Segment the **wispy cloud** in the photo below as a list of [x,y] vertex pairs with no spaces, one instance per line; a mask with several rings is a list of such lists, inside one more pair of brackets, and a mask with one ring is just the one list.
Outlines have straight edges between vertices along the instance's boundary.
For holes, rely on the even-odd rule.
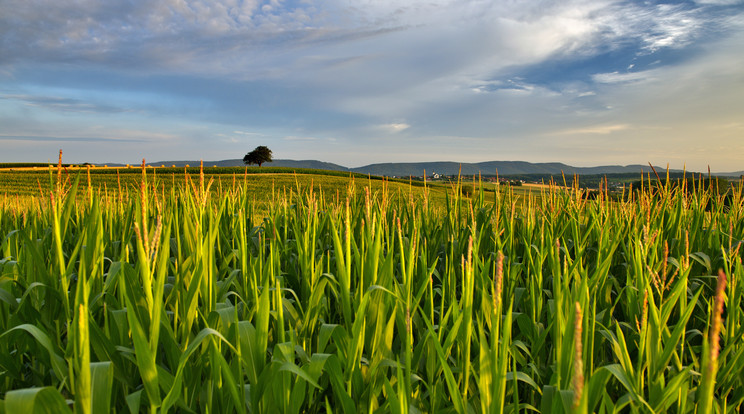
[[[32,61],[78,65],[84,62],[128,71],[154,70],[227,75],[238,79],[305,78],[309,75],[321,80],[326,71],[345,70],[349,76],[356,70],[354,62],[364,62],[373,72],[361,71],[367,77],[370,88],[380,87],[381,74],[417,68],[420,82],[452,75],[483,80],[512,65],[534,64],[552,56],[586,55],[638,40],[647,51],[686,45],[699,36],[710,22],[701,9],[682,5],[652,5],[610,0],[586,1],[507,3],[445,1],[375,2],[338,0],[315,4],[307,2],[288,3],[253,0],[235,2],[231,0],[182,2],[174,0],[151,3],[87,0],[71,3],[43,0],[34,2],[6,0],[0,8],[0,35],[4,40],[1,51],[6,64]],[[437,65],[418,65],[418,61],[435,60]],[[407,82],[416,78],[402,77]]]
[[82,100],[62,97],[50,96],[16,95],[8,94],[0,95],[0,99],[15,100],[22,102],[26,105],[40,107],[56,111],[67,112],[92,113],[116,113],[127,112],[130,110],[110,105],[88,102]]
[[[655,51],[661,48],[670,47],[678,48],[689,44],[695,37],[700,35],[700,31],[704,26],[705,21],[699,10],[689,9],[683,5],[659,4],[649,12],[639,10],[633,13],[641,22],[646,24],[646,28],[641,28],[641,38],[644,43],[644,48],[649,51]],[[646,19],[641,16],[647,13],[651,14],[650,18]]]
[[319,138],[308,136],[297,136],[291,135],[293,136],[286,136],[282,138],[286,141],[299,141],[308,142],[317,141],[318,139]]
[[0,134],[0,141],[22,141],[45,142],[111,142],[138,143],[149,142],[145,139],[123,138],[90,137],[68,137],[46,136],[33,136],[11,135],[4,135]]
[[744,4],[744,0],[695,0],[695,3],[700,4],[707,5],[728,6],[739,5]]
[[524,82],[520,79],[508,79],[504,81],[497,80],[493,81],[481,82],[472,85],[470,89],[477,93],[501,91],[510,91],[515,92],[528,93],[534,90],[536,86]]
[[571,135],[594,134],[607,135],[616,132],[628,130],[632,126],[625,124],[616,124],[612,125],[599,125],[587,127],[557,131],[547,135]]
[[[741,59],[744,54],[744,9],[741,1],[718,0],[666,3],[619,0],[583,0],[516,2],[441,0],[330,0],[322,2],[265,0],[167,0],[156,2],[81,0],[75,2],[3,0],[0,11],[0,135],[34,137],[103,137],[147,140],[123,152],[159,151],[163,159],[176,152],[201,151],[231,157],[260,141],[281,153],[316,154],[338,157],[337,162],[374,155],[382,160],[394,147],[401,155],[438,136],[454,137],[437,143],[435,152],[463,158],[469,155],[532,157],[554,130],[577,134],[576,146],[610,139],[637,144],[635,133],[650,141],[651,135],[667,143],[681,139],[677,125],[697,120],[685,130],[712,134],[707,124],[731,124],[742,111]],[[562,153],[552,149],[545,157],[561,155],[566,162],[578,149],[572,148]],[[732,141],[735,129],[718,129],[715,136]],[[117,134],[133,125],[140,131]],[[338,138],[329,149],[329,137]]]
[[252,132],[236,130],[231,132],[234,134],[245,136],[256,137],[265,136],[265,134],[256,132]]
[[627,83],[634,82],[649,81],[654,80],[654,72],[650,69],[649,71],[633,72],[627,72],[623,73],[619,72],[603,73],[593,74],[592,80],[599,83],[608,84]]

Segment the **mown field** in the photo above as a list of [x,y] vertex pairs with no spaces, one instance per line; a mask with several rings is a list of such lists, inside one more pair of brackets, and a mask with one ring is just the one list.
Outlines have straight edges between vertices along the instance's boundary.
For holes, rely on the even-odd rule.
[[131,183],[98,185],[47,173],[35,185],[35,195],[0,194],[0,413],[35,412],[313,412],[479,412],[738,412],[744,400],[744,352],[742,318],[742,258],[744,199],[740,191],[724,194],[650,185],[623,203],[585,199],[578,189],[543,191],[539,198],[507,191],[475,192],[463,200],[459,189],[411,187],[404,184],[341,177],[331,190],[330,177],[275,176],[256,187],[246,177],[213,181],[208,173],[180,178],[139,174]]

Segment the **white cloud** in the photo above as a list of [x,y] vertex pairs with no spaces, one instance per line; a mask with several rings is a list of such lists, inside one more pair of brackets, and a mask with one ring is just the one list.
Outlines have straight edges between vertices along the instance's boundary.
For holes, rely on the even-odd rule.
[[[154,3],[123,1],[0,0],[0,87],[7,99],[0,99],[0,132],[7,133],[13,121],[15,135],[46,136],[59,124],[68,136],[94,136],[88,125],[119,117],[118,126],[156,124],[153,131],[182,136],[185,124],[198,126],[201,121],[220,123],[219,131],[242,142],[258,136],[271,137],[291,148],[320,147],[329,135],[368,139],[386,136],[393,145],[403,145],[421,134],[471,137],[478,142],[466,148],[481,155],[498,139],[499,147],[531,146],[533,136],[546,137],[550,131],[567,131],[587,140],[627,138],[636,132],[651,140],[649,127],[712,116],[729,125],[740,110],[742,38],[715,53],[707,53],[709,39],[743,31],[742,10],[724,9],[729,0],[670,5],[621,0],[583,0],[516,2],[481,0],[411,0],[329,0],[324,2],[259,0],[168,0]],[[588,80],[585,70],[564,82],[550,83],[562,67],[597,61],[615,51]],[[699,41],[701,46],[672,62],[667,54],[658,53],[659,64],[650,71],[641,56],[682,48]],[[352,152],[354,139],[341,139]],[[28,131],[41,125],[46,129],[36,134]],[[80,76],[100,77],[90,84]],[[297,142],[317,135],[318,142]],[[51,67],[64,76],[48,76]],[[466,153],[459,143],[450,149]],[[36,69],[37,75],[26,75],[26,69]]]
[[682,6],[662,4],[657,6],[658,15],[653,20],[653,24],[648,32],[643,37],[647,50],[654,51],[666,47],[680,47],[685,45],[692,41],[702,27],[703,23],[698,16],[699,10],[685,10]]
[[411,127],[410,126],[410,125],[406,123],[401,122],[399,123],[394,123],[384,124],[379,126],[379,129],[392,133],[397,133],[405,130]]
[[421,71],[417,81],[424,82],[445,78],[487,79],[506,68],[537,63],[554,55],[592,54],[595,50],[639,38],[648,50],[685,45],[699,33],[704,21],[696,9],[688,10],[681,6],[640,4],[610,0],[550,2],[431,1],[419,0],[405,2],[336,0],[316,4],[301,2],[288,6],[281,2],[253,0],[184,1],[174,0],[153,3],[80,1],[76,2],[5,0],[0,7],[0,37],[5,40],[3,54],[6,61],[88,61],[119,68],[158,69],[252,80],[271,78],[324,80],[332,64],[346,76],[330,76],[335,81],[347,78],[357,81],[354,62],[363,62],[375,71],[367,83],[373,90],[389,80],[381,75],[387,72],[410,83],[417,80],[413,70]]
[[592,81],[605,84],[634,83],[645,81],[653,81],[655,78],[655,74],[654,70],[649,70],[647,71],[619,73],[621,72],[601,73],[592,75]]
[[744,4],[744,0],[695,0],[695,3],[706,5],[726,6],[730,6],[735,5]]

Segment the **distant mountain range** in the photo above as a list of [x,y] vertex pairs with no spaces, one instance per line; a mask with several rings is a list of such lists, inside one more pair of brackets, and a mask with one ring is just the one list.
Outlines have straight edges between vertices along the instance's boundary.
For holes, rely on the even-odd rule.
[[[620,173],[636,173],[652,171],[650,167],[641,165],[619,166],[575,167],[560,163],[532,163],[521,161],[488,161],[490,162],[472,163],[440,162],[373,164],[351,170],[353,171],[367,174],[380,175],[394,175],[398,176],[421,175],[425,169],[427,174],[436,173],[443,175],[456,175],[460,170],[463,175],[478,175],[519,175],[540,174],[549,175],[562,173],[569,176],[575,174],[584,175]],[[657,171],[662,171],[657,167]]]
[[[435,173],[442,175],[455,175],[459,172],[464,175],[501,175],[505,176],[516,175],[553,175],[562,173],[568,176],[576,174],[583,175],[622,174],[645,172],[649,174],[652,170],[649,166],[640,164],[623,166],[615,165],[591,167],[576,167],[561,163],[533,163],[521,161],[492,161],[476,163],[461,163],[444,161],[438,162],[396,163],[378,163],[355,168],[351,168],[332,163],[313,160],[298,160],[276,159],[264,166],[304,169],[318,169],[350,172],[374,175],[396,177],[420,176],[424,174],[431,175]],[[205,161],[204,164],[210,166],[216,165],[221,167],[244,166],[242,159],[231,159],[218,161]],[[160,161],[149,164],[154,165],[198,166],[200,161]],[[714,173],[713,175],[722,176],[739,177],[744,171],[726,173]],[[665,174],[666,168],[655,166],[657,172],[661,175]],[[670,170],[670,172],[681,172],[681,170]]]

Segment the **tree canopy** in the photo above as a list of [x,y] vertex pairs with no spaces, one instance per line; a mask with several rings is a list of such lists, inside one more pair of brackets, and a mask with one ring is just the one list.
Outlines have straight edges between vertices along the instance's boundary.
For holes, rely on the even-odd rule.
[[252,151],[246,154],[243,158],[243,162],[247,165],[256,164],[260,167],[264,162],[272,162],[272,151],[268,147],[264,146],[258,146]]

